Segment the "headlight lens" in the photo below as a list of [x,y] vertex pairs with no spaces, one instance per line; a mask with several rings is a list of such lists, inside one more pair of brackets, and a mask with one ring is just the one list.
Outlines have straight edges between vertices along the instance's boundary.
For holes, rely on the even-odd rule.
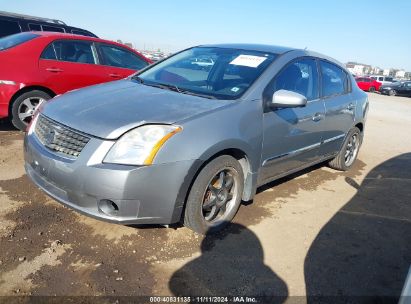
[[182,130],[181,127],[168,125],[146,125],[132,130],[126,133],[115,143],[106,156],[104,160],[105,163],[112,163],[128,165],[150,165],[153,161],[156,154],[163,144],[172,136]]

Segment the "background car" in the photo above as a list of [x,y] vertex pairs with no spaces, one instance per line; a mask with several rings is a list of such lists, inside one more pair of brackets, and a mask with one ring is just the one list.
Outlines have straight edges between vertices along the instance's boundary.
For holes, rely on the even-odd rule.
[[355,79],[359,88],[365,91],[373,92],[378,91],[381,85],[381,83],[376,81],[373,79],[369,77],[357,77]]
[[388,76],[376,75],[372,75],[369,77],[379,82],[384,85],[393,83],[394,82],[395,82],[393,78],[393,77]]
[[403,82],[396,82],[389,85],[382,85],[379,90],[381,94],[383,94],[393,96],[397,95],[406,96],[410,96],[411,98],[411,81],[405,81]]
[[58,94],[83,87],[124,78],[149,65],[151,61],[132,49],[121,44],[96,38],[67,34],[47,32],[27,32],[0,38],[0,118],[9,117],[14,125],[21,130],[25,130],[26,126],[30,123],[33,113],[42,101],[47,100]]
[[6,36],[22,32],[31,31],[47,31],[54,32],[69,33],[93,37],[98,37],[89,31],[83,29],[70,26],[60,20],[32,16],[12,13],[0,11],[0,38]]

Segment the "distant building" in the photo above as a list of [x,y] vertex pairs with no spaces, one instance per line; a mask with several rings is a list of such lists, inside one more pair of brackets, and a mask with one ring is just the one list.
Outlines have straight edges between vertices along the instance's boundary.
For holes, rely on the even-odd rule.
[[133,48],[133,44],[128,42],[125,42],[124,45],[128,47]]
[[389,76],[390,74],[390,69],[384,69],[383,72],[384,77],[385,76]]
[[346,65],[347,70],[351,73],[357,76],[365,75],[364,74],[364,69],[365,65],[353,62],[348,62]]
[[404,79],[405,77],[405,71],[403,70],[399,70],[395,73],[395,77],[397,78]]

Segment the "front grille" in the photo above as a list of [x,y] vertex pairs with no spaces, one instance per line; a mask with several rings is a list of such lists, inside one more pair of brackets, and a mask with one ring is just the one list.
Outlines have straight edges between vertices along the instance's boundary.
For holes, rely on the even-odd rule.
[[37,121],[34,132],[37,137],[42,144],[51,150],[61,153],[65,154],[72,157],[78,157],[81,152],[90,139],[90,138],[84,135],[70,129],[64,126],[41,115],[40,114]]

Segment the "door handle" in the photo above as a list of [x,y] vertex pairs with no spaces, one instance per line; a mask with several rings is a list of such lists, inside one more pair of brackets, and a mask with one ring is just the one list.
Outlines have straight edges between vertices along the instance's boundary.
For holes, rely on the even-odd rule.
[[322,120],[323,116],[324,115],[320,113],[316,113],[312,118],[312,119],[314,122],[318,122],[318,121]]
[[352,110],[356,107],[355,106],[353,103],[351,103],[347,106],[347,110],[351,111]]
[[55,73],[63,72],[63,70],[59,68],[47,68],[46,71],[47,71]]
[[113,74],[109,74],[110,77],[115,78],[120,78],[123,76],[119,74],[111,73]]

